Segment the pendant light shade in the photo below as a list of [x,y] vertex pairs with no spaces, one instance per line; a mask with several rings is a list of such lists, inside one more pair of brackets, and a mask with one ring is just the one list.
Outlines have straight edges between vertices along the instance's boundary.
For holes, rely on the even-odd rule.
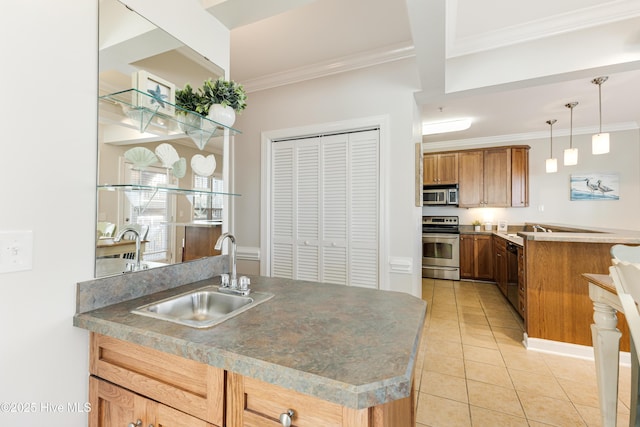
[[577,165],[578,161],[578,148],[573,148],[572,143],[572,125],[573,109],[579,102],[571,102],[565,105],[565,107],[569,108],[571,112],[570,125],[570,147],[564,150],[564,165],[567,166]]
[[546,161],[546,173],[553,173],[557,172],[557,158],[553,158],[552,149],[553,151],[553,134],[552,130],[553,128],[553,124],[555,124],[557,120],[556,119],[552,119],[545,122],[550,125],[550,157]]
[[601,85],[609,78],[606,76],[602,76],[592,80],[592,83],[598,85],[599,95],[599,133],[592,136],[592,154],[596,155],[600,154],[604,154],[609,152],[609,133],[602,133],[602,112],[601,89]]

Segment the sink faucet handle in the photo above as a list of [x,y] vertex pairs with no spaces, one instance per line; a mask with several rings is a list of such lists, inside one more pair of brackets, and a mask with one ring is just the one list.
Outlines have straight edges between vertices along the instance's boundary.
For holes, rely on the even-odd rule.
[[221,287],[226,288],[228,288],[230,284],[229,279],[229,275],[228,273],[224,273],[220,275],[221,279]]
[[239,289],[243,291],[245,291],[249,289],[250,281],[249,277],[245,276],[241,276],[239,279]]

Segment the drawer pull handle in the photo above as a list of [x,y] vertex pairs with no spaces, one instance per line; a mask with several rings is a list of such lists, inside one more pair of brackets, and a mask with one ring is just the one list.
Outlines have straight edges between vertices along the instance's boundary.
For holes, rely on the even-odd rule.
[[142,426],[142,421],[143,420],[139,419],[135,422],[135,425],[133,422],[129,423],[128,427],[138,427]]
[[292,409],[288,409],[285,413],[280,414],[280,415],[279,419],[283,427],[289,427],[291,426],[292,418],[294,417],[295,413]]

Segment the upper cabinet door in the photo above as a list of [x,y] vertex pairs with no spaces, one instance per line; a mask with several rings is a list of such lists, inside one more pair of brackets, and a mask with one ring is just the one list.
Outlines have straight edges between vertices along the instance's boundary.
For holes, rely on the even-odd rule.
[[511,187],[512,191],[512,195],[511,206],[516,207],[525,207],[529,206],[529,188],[528,179],[529,173],[528,148],[512,148],[512,183]]
[[458,152],[451,152],[453,153],[430,154],[423,155],[423,185],[441,185],[458,184]]
[[511,148],[500,148],[498,149],[489,149],[484,151],[484,205],[494,207],[507,207],[511,206]]
[[483,180],[484,168],[484,155],[483,151],[468,151],[464,152],[460,152],[458,156],[459,170],[458,179],[459,177],[459,207],[480,207],[484,206],[484,184]]

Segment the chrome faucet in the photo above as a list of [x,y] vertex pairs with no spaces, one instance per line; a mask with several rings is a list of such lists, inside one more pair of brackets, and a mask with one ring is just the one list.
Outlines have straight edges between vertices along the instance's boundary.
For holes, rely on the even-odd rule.
[[229,254],[229,261],[231,264],[231,276],[229,281],[223,275],[222,282],[222,288],[228,288],[232,290],[238,289],[238,279],[236,275],[236,239],[234,235],[230,233],[222,233],[216,242],[216,245],[212,248],[217,251],[221,250],[223,241],[228,238],[231,243],[231,250]]
[[535,231],[539,230],[543,232],[547,232],[549,231],[545,228],[539,225],[533,225],[532,227],[534,232],[537,232]]
[[138,271],[142,269],[140,260],[141,256],[140,257],[141,247],[141,240],[139,231],[132,227],[125,227],[114,239],[115,242],[120,242],[122,238],[127,232],[131,232],[135,234],[135,240],[136,244],[133,271]]

